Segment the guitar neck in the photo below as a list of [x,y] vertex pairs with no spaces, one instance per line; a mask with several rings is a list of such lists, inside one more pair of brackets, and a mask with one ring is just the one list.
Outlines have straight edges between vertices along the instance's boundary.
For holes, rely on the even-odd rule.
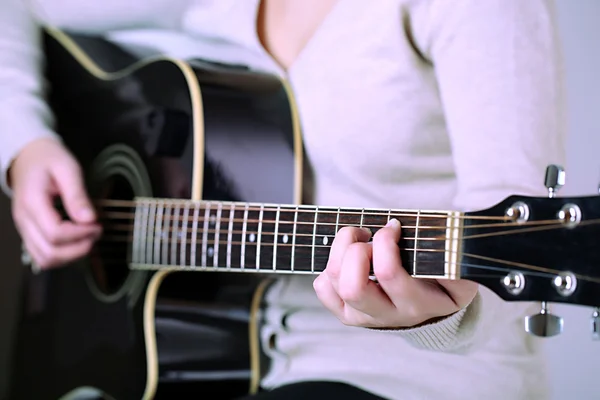
[[399,247],[403,266],[413,277],[457,279],[459,274],[457,261],[462,229],[462,213],[450,211],[396,210],[300,206],[256,203],[138,198],[133,204],[129,202],[128,213],[108,211],[111,222],[106,235],[116,235],[122,239],[125,230],[130,247],[130,268],[137,269],[213,270],[239,272],[318,274],[325,269],[335,234],[344,226],[367,227],[374,233],[392,218],[398,219],[403,226]]

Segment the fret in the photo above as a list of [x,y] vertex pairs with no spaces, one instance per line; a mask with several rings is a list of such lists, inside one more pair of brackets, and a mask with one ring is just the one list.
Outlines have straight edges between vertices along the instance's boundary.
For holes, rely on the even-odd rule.
[[192,267],[197,267],[197,258],[198,230],[199,216],[200,208],[200,204],[196,203],[194,205],[194,209],[192,225],[191,246],[191,255],[190,257],[191,261],[190,263]]
[[314,261],[314,265],[311,269],[312,272],[321,272],[325,269],[333,241],[337,233],[337,229],[339,224],[339,213],[337,208],[321,208],[315,221],[315,228],[316,238],[315,242],[316,244],[313,257]]
[[161,264],[161,260],[160,253],[162,241],[163,230],[162,226],[163,220],[164,204],[160,201],[157,205],[157,209],[155,226],[154,245],[154,257],[153,264]]
[[248,204],[244,205],[236,205],[234,209],[234,215],[232,224],[231,241],[232,245],[231,250],[232,268],[244,268],[245,252],[245,240],[247,229],[247,225],[248,211],[247,213]]
[[184,266],[188,265],[187,262],[187,253],[188,247],[187,242],[189,231],[188,225],[189,213],[189,203],[186,203],[183,210],[182,223],[182,233],[181,237],[182,239],[180,243],[180,256],[179,265]]
[[256,262],[255,266],[258,271],[260,268],[260,260],[262,233],[262,229],[264,210],[264,206],[265,205],[261,204],[258,219],[258,223],[256,245]]
[[258,214],[256,259],[255,266],[256,270],[261,270],[272,271],[277,262],[275,255],[275,244],[278,236],[276,232],[279,228],[278,223],[278,216],[280,208],[273,205],[261,205],[259,214]]
[[178,240],[179,222],[178,217],[179,219],[179,203],[175,203],[172,213],[171,218],[171,239],[170,258],[167,264],[173,265],[177,263],[177,252]]
[[273,225],[273,230],[274,234],[271,259],[272,261],[270,266],[264,261],[264,268],[273,271],[291,271],[292,265],[292,247],[294,227],[295,211],[295,206],[278,206],[273,213],[273,217],[275,221]]
[[291,271],[295,271],[295,262],[296,242],[297,226],[298,222],[299,206],[296,206],[294,214],[293,230],[292,237],[291,261]]
[[403,225],[400,243],[401,253],[401,258],[403,266],[412,276],[424,278],[426,277],[439,278],[444,276],[444,249],[446,241],[446,222],[445,213],[417,211],[411,216],[402,215],[397,217]]
[[203,221],[202,239],[201,256],[201,266],[206,269],[207,266],[207,260],[208,234],[210,214],[210,203],[206,202],[205,207]]
[[139,263],[146,264],[146,255],[145,257],[146,252],[145,250],[147,246],[148,240],[147,234],[147,230],[149,214],[149,204],[143,204],[143,208],[141,224],[141,233],[140,238],[142,242],[140,246]]
[[299,272],[311,272],[313,267],[314,267],[312,255],[315,226],[315,220],[318,216],[315,208],[306,206],[300,206],[298,210],[294,235],[295,241],[293,254],[295,258],[294,265],[294,271]]
[[417,262],[419,246],[418,247],[419,241],[419,233],[420,213],[420,209],[417,213],[415,224],[415,237],[413,251],[412,275],[415,276],[417,275]]
[[153,259],[153,246],[155,239],[154,237],[155,223],[156,203],[152,202],[150,206],[149,216],[148,223],[148,239],[147,237],[148,242],[146,250],[147,250],[146,254],[147,264],[154,264]]
[[168,264],[169,237],[169,233],[171,228],[171,216],[170,212],[171,208],[166,204],[164,206],[162,218],[163,219],[161,237],[161,264]]
[[318,206],[316,207],[315,207],[313,227],[312,241],[311,258],[311,272],[314,273],[315,271],[315,245],[317,232],[318,220],[318,210],[319,210]]
[[230,269],[232,267],[231,263],[232,255],[232,247],[233,231],[235,211],[235,205],[232,203],[230,208],[229,217],[228,231],[227,236],[227,249],[226,268]]
[[245,204],[243,219],[243,223],[241,239],[241,247],[240,266],[243,270],[245,268],[246,248],[246,237],[248,221],[249,208],[249,204]]
[[138,202],[135,208],[134,217],[133,240],[132,244],[131,259],[131,263],[142,263],[140,253],[142,245],[145,241],[143,239],[143,233],[140,232],[143,221],[141,216],[142,212],[142,208],[139,202]]
[[281,206],[279,205],[278,204],[275,219],[275,225],[273,241],[273,249],[272,266],[272,270],[276,272],[277,266],[277,249],[279,237],[279,223],[281,216]]
[[220,267],[219,258],[219,250],[220,242],[219,244],[220,236],[220,232],[222,213],[222,203],[218,203],[216,218],[215,228],[214,243],[214,247],[213,266]]

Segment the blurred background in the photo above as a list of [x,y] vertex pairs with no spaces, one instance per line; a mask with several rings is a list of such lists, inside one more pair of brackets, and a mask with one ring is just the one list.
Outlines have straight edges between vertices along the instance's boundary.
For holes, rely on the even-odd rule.
[[[556,0],[558,5],[560,30],[565,52],[569,101],[570,138],[568,150],[567,183],[559,195],[581,195],[597,193],[600,182],[600,97],[600,23],[600,0]],[[549,367],[552,378],[553,399],[600,399],[600,392],[596,386],[600,369],[600,341],[592,341],[590,326],[591,309],[568,306],[554,306],[551,310],[565,319],[565,332],[560,336],[545,340]],[[20,281],[20,243],[13,228],[8,200],[0,195],[0,399],[4,399],[9,373],[9,361],[14,330],[14,321]]]

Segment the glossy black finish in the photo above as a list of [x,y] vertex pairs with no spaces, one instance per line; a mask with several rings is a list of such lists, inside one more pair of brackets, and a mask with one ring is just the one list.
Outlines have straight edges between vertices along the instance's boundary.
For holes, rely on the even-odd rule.
[[[479,282],[491,289],[506,301],[544,301],[593,306],[600,305],[600,196],[580,197],[537,198],[517,196],[511,196],[491,209],[466,214],[464,236],[461,277]],[[522,226],[483,219],[471,219],[467,217],[496,216],[504,216],[507,209],[518,200],[528,205],[530,212],[529,223]],[[558,213],[565,204],[574,204],[580,208],[582,216],[580,225],[570,228],[555,223],[551,225],[535,224],[535,221],[558,221]],[[552,284],[556,274],[569,271],[578,277],[577,288],[573,294],[565,297],[559,294]],[[527,280],[524,290],[519,295],[512,295],[502,286],[501,279],[510,271],[522,272]],[[504,232],[486,237],[470,238],[468,236]],[[491,224],[497,225],[490,227],[480,226]]]
[[[52,37],[46,35],[47,75],[51,88],[48,100],[57,118],[57,130],[80,162],[87,176],[93,198],[132,199],[131,187],[119,179],[98,182],[90,171],[93,162],[101,151],[114,144],[126,144],[140,156],[151,182],[153,198],[191,198],[194,180],[201,180],[204,199],[293,203],[294,160],[290,103],[278,79],[253,73],[241,68],[232,69],[199,61],[193,64],[201,84],[203,106],[202,115],[193,115],[188,84],[178,66],[168,61],[153,62],[111,82],[94,78]],[[80,386],[97,387],[115,399],[140,399],[146,386],[146,348],[142,315],[145,291],[151,272],[128,272],[140,277],[139,284],[115,302],[100,301],[92,292],[88,277],[90,272],[98,288],[110,292],[120,285],[127,275],[127,246],[105,240],[100,242],[89,260],[26,278],[17,339],[10,399],[55,399]],[[251,300],[260,278],[252,275],[175,272],[165,278],[158,294],[155,318],[160,380],[157,398],[205,398],[207,392],[220,393],[216,398],[232,398],[247,393],[250,375],[248,329]],[[75,37],[80,46],[105,70],[114,71],[136,62],[135,58],[107,42],[88,37]],[[204,176],[193,176],[194,138],[191,127],[203,120],[205,133]],[[108,208],[101,211],[106,237],[114,234]]]

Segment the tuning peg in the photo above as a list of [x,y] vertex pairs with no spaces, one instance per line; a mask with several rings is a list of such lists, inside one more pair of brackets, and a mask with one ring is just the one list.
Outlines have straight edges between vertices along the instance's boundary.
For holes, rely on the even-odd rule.
[[548,190],[550,198],[554,197],[557,191],[564,186],[566,178],[566,174],[564,168],[559,165],[552,164],[547,166],[545,176],[544,185]]
[[562,333],[564,323],[562,318],[552,314],[549,311],[546,302],[542,302],[541,310],[538,314],[525,317],[525,329],[527,333],[540,337],[550,337]]
[[591,319],[592,340],[600,340],[600,308],[596,308],[593,313]]

